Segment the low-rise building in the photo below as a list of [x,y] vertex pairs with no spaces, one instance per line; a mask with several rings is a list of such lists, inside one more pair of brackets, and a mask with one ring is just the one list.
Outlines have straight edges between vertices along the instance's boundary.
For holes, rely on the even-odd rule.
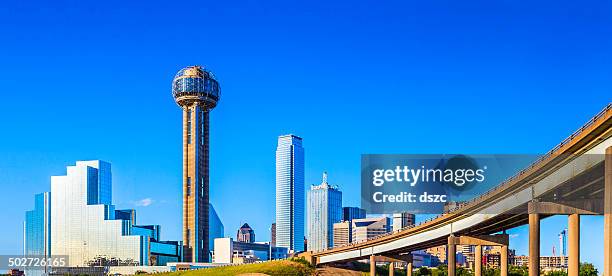
[[235,241],[231,238],[218,238],[214,240],[215,245],[215,249],[213,253],[213,263],[227,264],[230,263],[250,263],[258,261],[281,259],[287,258],[288,253],[288,249],[283,247],[278,247],[272,246],[268,243],[263,243],[259,242],[249,243]]
[[389,217],[380,217],[374,218],[353,219],[351,223],[352,223],[352,242],[361,242],[366,241],[387,233],[390,232],[391,223]]
[[417,250],[419,251],[414,251],[412,252],[413,260],[413,267],[436,267],[440,264],[440,260],[435,256],[426,252],[425,250]]
[[393,231],[398,231],[411,226],[414,226],[416,222],[415,215],[407,212],[404,212],[400,213],[394,213],[393,216]]
[[348,221],[344,221],[342,222],[334,223],[333,226],[333,241],[334,247],[339,247],[347,245],[351,243],[352,241],[352,223]]
[[[540,269],[545,272],[556,271],[567,271],[568,256],[540,256]],[[524,266],[529,267],[529,256],[521,255],[519,256],[515,256],[511,259],[513,265],[518,266]]]
[[441,263],[445,263],[447,254],[446,246],[442,245],[444,246],[439,246],[426,249],[425,252],[434,256],[438,258],[438,259]]

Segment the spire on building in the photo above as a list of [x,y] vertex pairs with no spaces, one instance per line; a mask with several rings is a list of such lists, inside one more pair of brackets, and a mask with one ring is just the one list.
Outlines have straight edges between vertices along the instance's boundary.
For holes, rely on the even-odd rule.
[[324,187],[327,187],[328,185],[328,179],[327,181],[328,177],[326,170],[325,173],[324,171],[322,177],[322,181],[321,185]]

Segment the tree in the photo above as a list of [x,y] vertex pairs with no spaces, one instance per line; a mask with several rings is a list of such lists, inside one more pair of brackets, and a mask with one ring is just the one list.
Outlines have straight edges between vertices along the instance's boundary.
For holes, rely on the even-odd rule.
[[483,276],[497,276],[501,275],[501,272],[499,268],[484,268],[483,271]]
[[594,266],[593,264],[589,263],[581,263],[579,269],[579,275],[582,276],[596,276],[598,275],[598,271]]
[[463,267],[459,267],[458,269],[457,267],[456,274],[458,276],[473,276],[473,274],[471,270],[466,269]]
[[435,276],[447,276],[448,274],[448,266],[445,264],[441,264],[434,270],[432,270],[432,275]]
[[426,267],[420,267],[417,271],[417,275],[421,276],[430,275],[431,275],[431,270]]
[[528,268],[527,266],[510,266],[509,269],[508,275],[511,276],[527,276],[529,275]]
[[566,272],[562,270],[553,270],[555,271],[550,271],[545,274],[545,276],[567,276],[567,272]]

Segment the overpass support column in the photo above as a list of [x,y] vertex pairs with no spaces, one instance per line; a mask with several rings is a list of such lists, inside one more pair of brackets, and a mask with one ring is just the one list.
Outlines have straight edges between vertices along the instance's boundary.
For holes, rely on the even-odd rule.
[[540,258],[540,218],[539,214],[535,213],[531,213],[529,216],[529,276],[539,276]]
[[447,254],[448,272],[448,276],[455,276],[456,272],[456,241],[455,236],[451,234],[448,238]]
[[579,276],[580,246],[580,218],[579,214],[571,214],[568,218],[568,256],[568,276]]
[[407,263],[407,267],[406,276],[412,276],[413,267],[412,266],[412,261],[408,262]]
[[474,276],[482,276],[482,245],[475,245],[475,249],[474,266],[474,272],[475,272]]
[[604,268],[603,275],[612,275],[612,147],[608,147],[605,152],[604,167],[604,228]]
[[389,264],[389,276],[394,276],[395,264],[392,260]]
[[374,255],[371,255],[370,258],[370,274],[371,276],[375,276],[376,274],[376,260]]
[[508,276],[508,246],[506,245],[502,245],[501,248],[500,265],[501,263],[500,272],[500,276]]

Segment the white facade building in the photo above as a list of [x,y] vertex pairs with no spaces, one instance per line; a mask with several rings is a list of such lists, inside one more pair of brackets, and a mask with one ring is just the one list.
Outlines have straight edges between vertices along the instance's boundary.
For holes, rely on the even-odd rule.
[[338,187],[329,185],[327,181],[327,173],[324,172],[321,185],[312,185],[307,196],[307,214],[308,236],[308,251],[318,251],[333,247],[333,224],[342,221],[342,194]]
[[213,263],[222,263],[227,264],[232,263],[233,251],[233,238],[214,238],[214,244]]
[[390,223],[390,219],[387,217],[380,217],[376,218],[352,219],[352,242],[363,242],[389,232],[391,227]]
[[403,212],[401,213],[394,213],[393,216],[393,231],[398,231],[404,228],[415,225],[415,215],[407,212]]
[[114,220],[115,211],[111,201],[111,164],[101,161],[78,161],[75,166],[68,166],[66,176],[51,176],[51,252],[55,255],[68,255],[69,266],[83,266],[99,257],[116,258],[126,263],[146,265],[148,260],[143,259],[148,256],[148,238],[141,236],[128,236],[126,230],[127,220]]

